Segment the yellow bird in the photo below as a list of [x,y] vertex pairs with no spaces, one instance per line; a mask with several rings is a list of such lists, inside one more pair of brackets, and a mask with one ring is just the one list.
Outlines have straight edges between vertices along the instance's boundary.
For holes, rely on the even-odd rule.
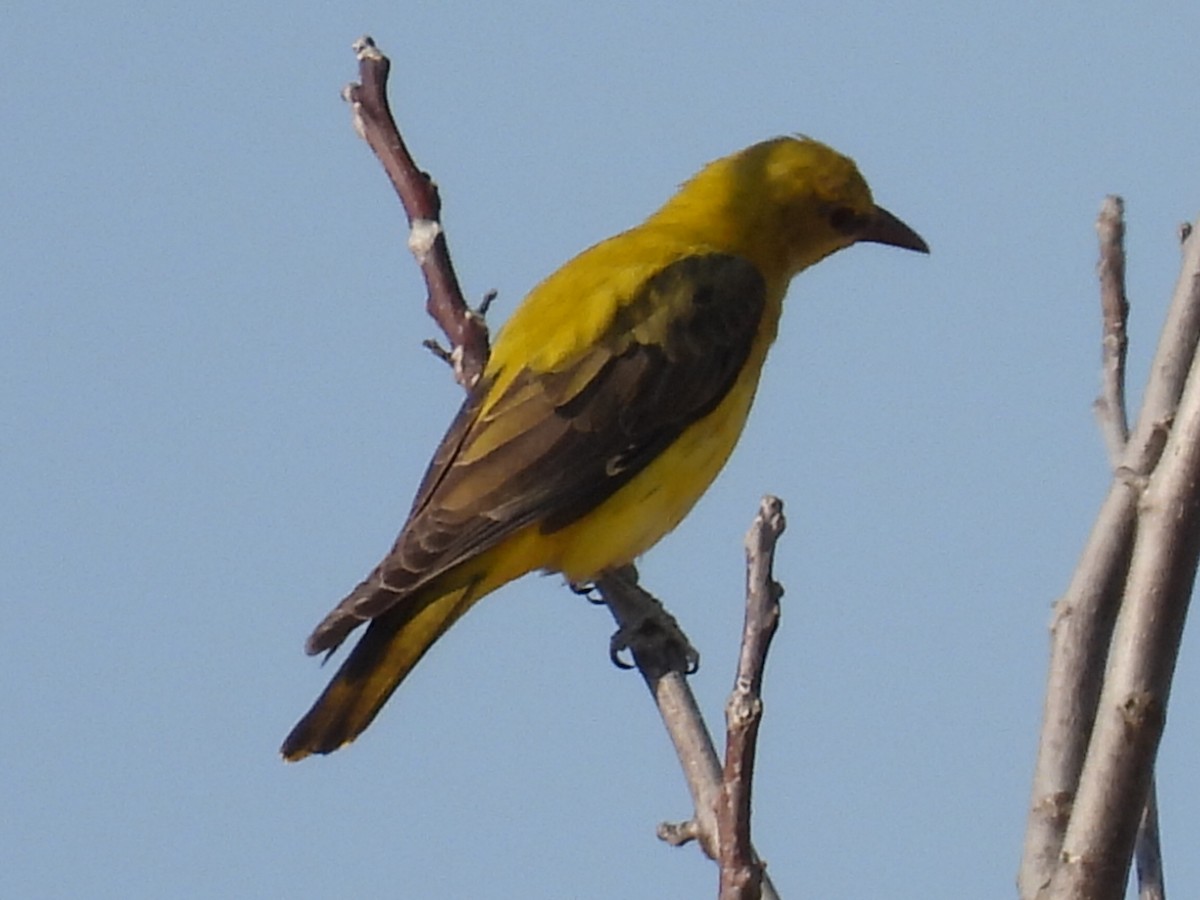
[[368,628],[317,701],[287,737],[281,751],[288,761],[335,750],[359,736],[428,648],[479,599],[534,569],[560,573],[579,585],[634,560],[677,526],[720,472],[744,428],[768,349],[776,335],[784,296],[793,275],[855,242],[876,242],[928,253],[922,237],[877,204],[852,160],[811,139],[784,137],[759,143],[705,166],[644,223],[589,248],[534,288],[498,334],[485,369],[434,454],[405,524],[388,556],[316,627],[305,646],[310,655],[333,650],[363,621]]

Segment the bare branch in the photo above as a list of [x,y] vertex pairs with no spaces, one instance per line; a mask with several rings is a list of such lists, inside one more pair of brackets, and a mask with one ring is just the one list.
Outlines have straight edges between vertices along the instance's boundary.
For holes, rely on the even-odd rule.
[[[410,225],[409,246],[425,278],[428,291],[427,308],[451,344],[449,351],[433,340],[423,342],[430,351],[452,364],[457,381],[469,391],[485,367],[490,350],[484,315],[496,292],[486,294],[477,312],[466,304],[452,265],[440,217],[440,198],[432,179],[417,166],[400,135],[391,113],[386,92],[390,62],[367,35],[354,43],[362,83],[347,85],[342,94],[352,106],[354,127],[378,157],[404,207]],[[693,798],[694,818],[678,825],[661,825],[659,836],[676,845],[696,839],[710,858],[718,858],[718,829],[716,811],[722,783],[721,767],[710,735],[685,677],[696,665],[696,654],[671,618],[654,597],[638,586],[636,569],[630,566],[599,578],[596,586],[620,627],[612,649],[614,655],[627,646],[652,693],[681,762]],[[761,897],[779,900],[767,874],[761,872]],[[761,865],[751,849],[752,858],[761,871]]]
[[[1156,775],[1152,769],[1147,790],[1147,794],[1138,828],[1134,851],[1139,900],[1165,900],[1165,885],[1157,801]],[[1179,239],[1181,246],[1185,244],[1193,230],[1189,223],[1183,223],[1179,230]]]
[[746,537],[747,575],[746,613],[738,669],[733,689],[726,706],[727,736],[722,788],[717,811],[719,830],[720,900],[757,900],[761,895],[764,866],[755,854],[751,841],[751,799],[757,738],[763,710],[761,697],[763,676],[768,651],[779,622],[782,587],[773,579],[772,570],[775,546],[785,527],[781,501],[777,497],[763,497],[759,511]]
[[[1138,524],[1121,606],[1112,635],[1104,681],[1070,819],[1061,843],[1061,862],[1051,880],[1048,896],[1059,898],[1121,898],[1164,720],[1170,685],[1200,549],[1200,506],[1195,502],[1200,481],[1200,359],[1195,359],[1196,338],[1165,334],[1161,344],[1188,345],[1189,374],[1171,427],[1171,414],[1146,427],[1160,434],[1171,428],[1159,462],[1150,475],[1138,504]],[[1174,303],[1169,323],[1196,319],[1196,312],[1184,313],[1200,299],[1200,242],[1189,241],[1177,294],[1184,309],[1177,318]],[[1148,416],[1151,402],[1168,403],[1174,380],[1185,368],[1177,357],[1156,362],[1142,418]],[[1126,460],[1138,450],[1131,444]]]
[[[1053,881],[1087,893],[1078,896],[1120,898],[1163,726],[1172,678],[1200,551],[1200,505],[1195,502],[1200,484],[1200,358],[1193,366],[1162,460],[1148,483],[1140,505],[1138,530],[1123,601],[1114,631],[1107,672],[1092,739],[1080,780],[1074,809],[1063,843],[1063,863]],[[1112,889],[1093,894],[1098,878]]]
[[[1119,466],[1128,440],[1127,412],[1125,394],[1125,368],[1128,344],[1127,328],[1129,309],[1125,276],[1126,270],[1124,204],[1119,196],[1111,195],[1106,198],[1096,223],[1100,249],[1098,269],[1103,327],[1102,352],[1102,393],[1094,405],[1114,470]],[[1152,772],[1135,847],[1140,900],[1165,900],[1160,837],[1157,814],[1156,789]]]
[[[693,817],[683,823],[660,823],[657,833],[660,839],[677,846],[695,839],[709,858],[719,861],[720,851],[718,808],[721,803],[723,772],[713,741],[686,677],[695,665],[694,651],[657,599],[638,585],[636,569],[629,566],[606,574],[595,585],[618,625],[618,646],[628,647],[636,665],[652,695],[676,752],[693,800]],[[761,896],[766,900],[779,900],[768,874],[762,871]]]
[[596,588],[611,612],[642,676],[654,699],[676,752],[693,800],[693,818],[687,824],[659,826],[659,837],[677,845],[695,837],[705,853],[714,860],[718,858],[718,830],[716,810],[721,788],[721,768],[714,744],[686,678],[693,664],[689,646],[680,646],[678,638],[657,628],[649,634],[645,623],[658,621],[664,611],[658,600],[638,585],[636,568],[629,566],[609,573],[597,581]]
[[428,293],[426,308],[451,343],[451,360],[457,381],[468,390],[477,380],[485,367],[489,351],[488,331],[482,316],[471,310],[465,301],[452,264],[440,217],[441,204],[437,189],[431,178],[417,166],[400,135],[391,114],[386,91],[391,61],[378,50],[370,36],[363,36],[353,46],[359,61],[360,83],[347,85],[342,96],[351,104],[355,130],[367,142],[382,164],[405,210],[410,227],[409,246],[426,282]]
[[1121,463],[1128,437],[1128,429],[1125,398],[1125,365],[1128,342],[1127,327],[1129,308],[1125,286],[1124,213],[1123,199],[1111,194],[1104,202],[1096,223],[1100,249],[1098,268],[1103,324],[1102,355],[1102,393],[1094,405],[1114,469]]
[[1155,356],[1141,412],[1066,593],[1057,603],[1051,630],[1051,661],[1019,882],[1021,898],[1035,898],[1049,884],[1059,864],[1063,842],[1093,728],[1110,639],[1125,582],[1135,533],[1138,499],[1160,458],[1200,336],[1200,241],[1191,240],[1185,245],[1185,259]]
[[[453,363],[458,381],[469,389],[486,363],[489,347],[486,327],[463,299],[439,222],[440,200],[431,179],[418,169],[399,134],[389,107],[386,91],[390,60],[376,48],[372,38],[364,36],[353,44],[360,64],[360,84],[350,84],[344,91],[345,99],[352,104],[355,128],[380,159],[404,207],[411,227],[410,244],[430,291],[427,307],[451,343],[451,351],[430,339],[423,344],[436,355]],[[712,741],[684,675],[695,668],[694,653],[686,641],[660,641],[654,648],[644,640],[628,642],[664,718],[693,793],[696,820],[668,830],[677,844],[697,837],[709,855],[716,859],[715,801],[720,789],[720,766]],[[596,584],[624,633],[635,634],[649,622],[673,621],[654,597],[637,586],[637,572],[632,566],[609,574]],[[480,305],[485,312],[496,294],[489,291]]]

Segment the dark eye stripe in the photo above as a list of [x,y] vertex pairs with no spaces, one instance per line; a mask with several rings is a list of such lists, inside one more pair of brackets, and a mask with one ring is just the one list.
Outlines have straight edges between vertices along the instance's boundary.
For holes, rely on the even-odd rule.
[[853,235],[859,233],[866,223],[864,217],[847,207],[837,207],[830,212],[829,220],[834,229],[845,235]]

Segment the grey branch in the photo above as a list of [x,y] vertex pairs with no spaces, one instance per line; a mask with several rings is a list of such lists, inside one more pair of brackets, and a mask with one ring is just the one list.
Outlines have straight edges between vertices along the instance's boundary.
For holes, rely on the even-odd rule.
[[[1150,478],[1139,505],[1138,527],[1123,599],[1115,628],[1095,725],[1072,814],[1063,843],[1063,861],[1053,880],[1069,887],[1064,896],[1120,898],[1163,726],[1172,678],[1200,551],[1200,505],[1195,501],[1200,484],[1200,359],[1194,362],[1161,461]],[[1098,879],[1104,879],[1105,893],[1091,892]]]
[[[1100,249],[1098,267],[1103,328],[1102,351],[1102,392],[1095,407],[1114,470],[1119,466],[1128,440],[1128,432],[1125,384],[1129,306],[1125,276],[1126,269],[1124,204],[1122,198],[1111,194],[1106,198],[1096,223]],[[1160,837],[1157,815],[1156,790],[1152,772],[1135,847],[1140,900],[1165,900]]]
[[[636,569],[629,566],[608,573],[596,582],[596,588],[618,624],[618,646],[628,648],[656,704],[676,753],[692,798],[693,816],[682,823],[661,823],[658,829],[659,838],[676,846],[696,840],[706,855],[720,863],[723,838],[719,817],[725,776],[712,738],[686,677],[695,663],[694,652],[678,627],[656,598],[638,585]],[[778,895],[751,846],[750,857],[761,873],[761,898],[777,900]],[[769,526],[782,531],[782,514],[769,518]],[[756,578],[756,571],[749,571],[748,584]],[[764,515],[761,509],[751,535]],[[769,539],[772,547],[779,534]],[[769,556],[766,571],[769,578]]]
[[1200,376],[1190,376],[1200,331],[1200,241],[1187,241],[1182,269],[1152,367],[1142,409],[1067,592],[1056,606],[1052,627],[1051,663],[1019,885],[1021,898],[1121,897],[1164,712],[1197,551],[1194,503],[1200,471],[1200,449],[1190,450],[1187,441],[1200,442]]
[[659,601],[638,585],[636,569],[629,566],[609,573],[597,581],[596,587],[618,626],[618,634],[627,635],[621,640],[630,650],[636,665],[650,691],[674,747],[692,797],[694,813],[692,819],[682,824],[659,826],[659,837],[677,846],[695,838],[709,858],[717,859],[717,834],[716,805],[720,790],[721,770],[714,743],[685,676],[692,665],[687,648],[678,646],[678,635],[665,636],[662,629],[655,629],[653,641],[644,623],[656,621],[665,613]]
[[1103,326],[1102,353],[1102,392],[1094,404],[1114,469],[1120,464],[1128,438],[1128,429],[1125,396],[1125,367],[1128,342],[1127,329],[1129,306],[1126,292],[1124,235],[1125,229],[1123,199],[1111,194],[1106,198],[1096,223],[1100,250],[1098,266]]

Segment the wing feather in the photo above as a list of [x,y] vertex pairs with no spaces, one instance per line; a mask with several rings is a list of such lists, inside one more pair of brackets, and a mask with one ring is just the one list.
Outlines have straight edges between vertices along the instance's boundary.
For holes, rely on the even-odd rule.
[[735,383],[753,344],[766,305],[765,282],[756,268],[742,257],[716,253],[685,257],[659,270],[614,316],[603,337],[556,372],[519,371],[499,396],[491,397],[493,382],[481,383],[463,405],[434,456],[422,482],[408,520],[389,555],[324,621],[308,640],[310,653],[335,648],[359,622],[380,615],[409,593],[533,523],[550,534],[586,516],[636,476],[692,424],[716,408]]

